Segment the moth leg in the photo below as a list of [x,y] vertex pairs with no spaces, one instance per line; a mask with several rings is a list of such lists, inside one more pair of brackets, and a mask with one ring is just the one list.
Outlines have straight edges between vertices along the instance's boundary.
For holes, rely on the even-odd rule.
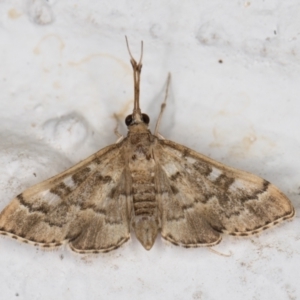
[[212,248],[208,248],[208,250],[215,254],[225,257],[229,257],[232,256],[232,252],[230,250],[228,254],[220,252]]
[[117,142],[116,140],[116,144],[121,142],[124,138],[124,136],[120,133],[118,129],[119,125],[119,119],[117,115],[117,114],[114,113],[114,117],[116,121],[116,126],[114,130],[115,135],[118,137]]
[[159,133],[158,132],[156,136],[161,140],[165,140],[164,136],[163,136]]
[[166,102],[168,97],[169,89],[171,78],[171,73],[168,73],[168,75],[166,87],[166,91],[164,100],[162,104],[161,103],[161,108],[156,124],[154,132],[154,135],[158,137],[162,137],[158,132],[159,128],[163,113],[166,107]]

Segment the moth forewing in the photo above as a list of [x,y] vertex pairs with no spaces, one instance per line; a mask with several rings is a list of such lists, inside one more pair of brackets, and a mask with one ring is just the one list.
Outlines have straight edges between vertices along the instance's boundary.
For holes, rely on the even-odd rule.
[[[174,223],[178,219],[181,223],[183,216],[188,216],[192,226],[202,218],[209,224],[210,229],[220,233],[225,233],[233,235],[245,236],[255,234],[294,216],[295,211],[289,199],[273,185],[267,181],[253,174],[228,167],[192,150],[168,140],[164,140],[159,142],[162,146],[160,150],[160,164],[165,171],[169,180],[171,197],[175,200],[166,199],[164,205],[167,212],[167,217],[162,222],[162,233],[165,225],[170,220]],[[196,241],[197,247],[203,237],[204,236],[200,236],[200,240]],[[176,200],[178,205],[173,207]],[[172,209],[167,206],[172,204]],[[192,216],[195,216],[195,220],[192,220]],[[181,245],[184,241],[178,241]],[[173,218],[169,215],[175,215]],[[185,210],[185,214],[181,213]],[[176,215],[176,208],[178,211]]]

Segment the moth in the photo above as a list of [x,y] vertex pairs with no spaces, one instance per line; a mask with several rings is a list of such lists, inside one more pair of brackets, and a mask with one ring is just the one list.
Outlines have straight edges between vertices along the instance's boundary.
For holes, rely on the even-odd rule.
[[280,190],[269,182],[255,175],[229,167],[177,143],[164,139],[158,132],[158,126],[165,104],[164,102],[154,134],[148,129],[149,117],[141,112],[139,100],[142,63],[143,43],[139,63],[133,58],[126,38],[134,80],[134,101],[133,112],[124,119],[128,129],[127,136],[119,139],[116,144],[108,146],[67,170],[26,190],[15,198],[11,202],[0,214],[0,233],[21,241],[46,248],[54,248],[68,243],[72,250],[81,253],[92,253],[107,252],[116,249],[129,240],[131,230],[146,250],[151,249],[159,232],[161,237],[175,245],[186,247],[214,246],[221,242],[221,233],[237,236],[249,236],[260,232],[294,216],[295,212],[291,202]]

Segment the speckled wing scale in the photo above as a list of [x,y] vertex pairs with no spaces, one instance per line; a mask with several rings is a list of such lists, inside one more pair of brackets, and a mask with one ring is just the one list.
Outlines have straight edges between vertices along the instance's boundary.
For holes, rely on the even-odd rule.
[[128,130],[128,137],[119,140],[117,144],[106,147],[85,160],[66,171],[28,189],[14,199],[0,214],[0,234],[10,236],[23,242],[47,248],[54,248],[67,243],[72,250],[81,253],[91,253],[106,252],[116,249],[128,240],[132,229],[145,249],[151,249],[159,232],[164,239],[176,245],[187,247],[213,246],[221,242],[221,233],[239,236],[246,236],[254,234],[293,217],[295,213],[292,205],[288,198],[269,182],[252,174],[228,167],[183,146],[161,138],[157,131],[152,135],[148,128],[149,117],[141,112],[139,105],[139,87],[142,64],[135,61],[129,50],[134,76],[134,112],[125,119]]
[[31,243],[47,248],[56,247],[68,242],[73,251],[80,252],[106,252],[117,248],[129,239],[130,231],[129,221],[130,207],[129,197],[126,193],[126,180],[123,168],[124,164],[123,158],[120,154],[120,145],[116,144],[105,148],[74,167],[48,180],[30,188],[15,198],[0,214],[0,229],[2,234],[7,234],[24,242]]
[[174,244],[186,247],[213,246],[221,241],[220,233],[238,236],[246,236],[256,234],[294,216],[295,212],[290,200],[273,185],[267,181],[255,175],[228,167],[194,151],[171,141],[162,140],[158,149],[160,163],[164,172],[163,176],[165,192],[160,193],[161,217],[162,227],[161,231],[162,237]]

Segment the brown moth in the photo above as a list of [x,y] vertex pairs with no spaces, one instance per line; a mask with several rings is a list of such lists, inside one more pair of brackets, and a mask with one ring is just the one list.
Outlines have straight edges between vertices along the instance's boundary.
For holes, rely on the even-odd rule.
[[140,77],[142,66],[142,53],[139,63],[132,57],[128,46],[134,77],[134,106],[132,114],[126,117],[125,122],[128,128],[127,138],[121,137],[116,144],[106,147],[68,170],[26,190],[15,198],[0,214],[0,233],[24,242],[47,248],[52,248],[68,243],[71,249],[79,253],[90,253],[107,252],[118,248],[129,239],[131,228],[135,233],[137,238],[146,250],[150,250],[159,232],[164,240],[185,247],[215,246],[221,241],[221,233],[237,236],[249,236],[260,232],[294,216],[295,212],[290,200],[276,187],[269,182],[255,175],[226,166],[186,147],[164,139],[158,133],[158,126],[165,103],[163,104],[154,135],[148,129],[149,117],[141,112],[139,101]]

